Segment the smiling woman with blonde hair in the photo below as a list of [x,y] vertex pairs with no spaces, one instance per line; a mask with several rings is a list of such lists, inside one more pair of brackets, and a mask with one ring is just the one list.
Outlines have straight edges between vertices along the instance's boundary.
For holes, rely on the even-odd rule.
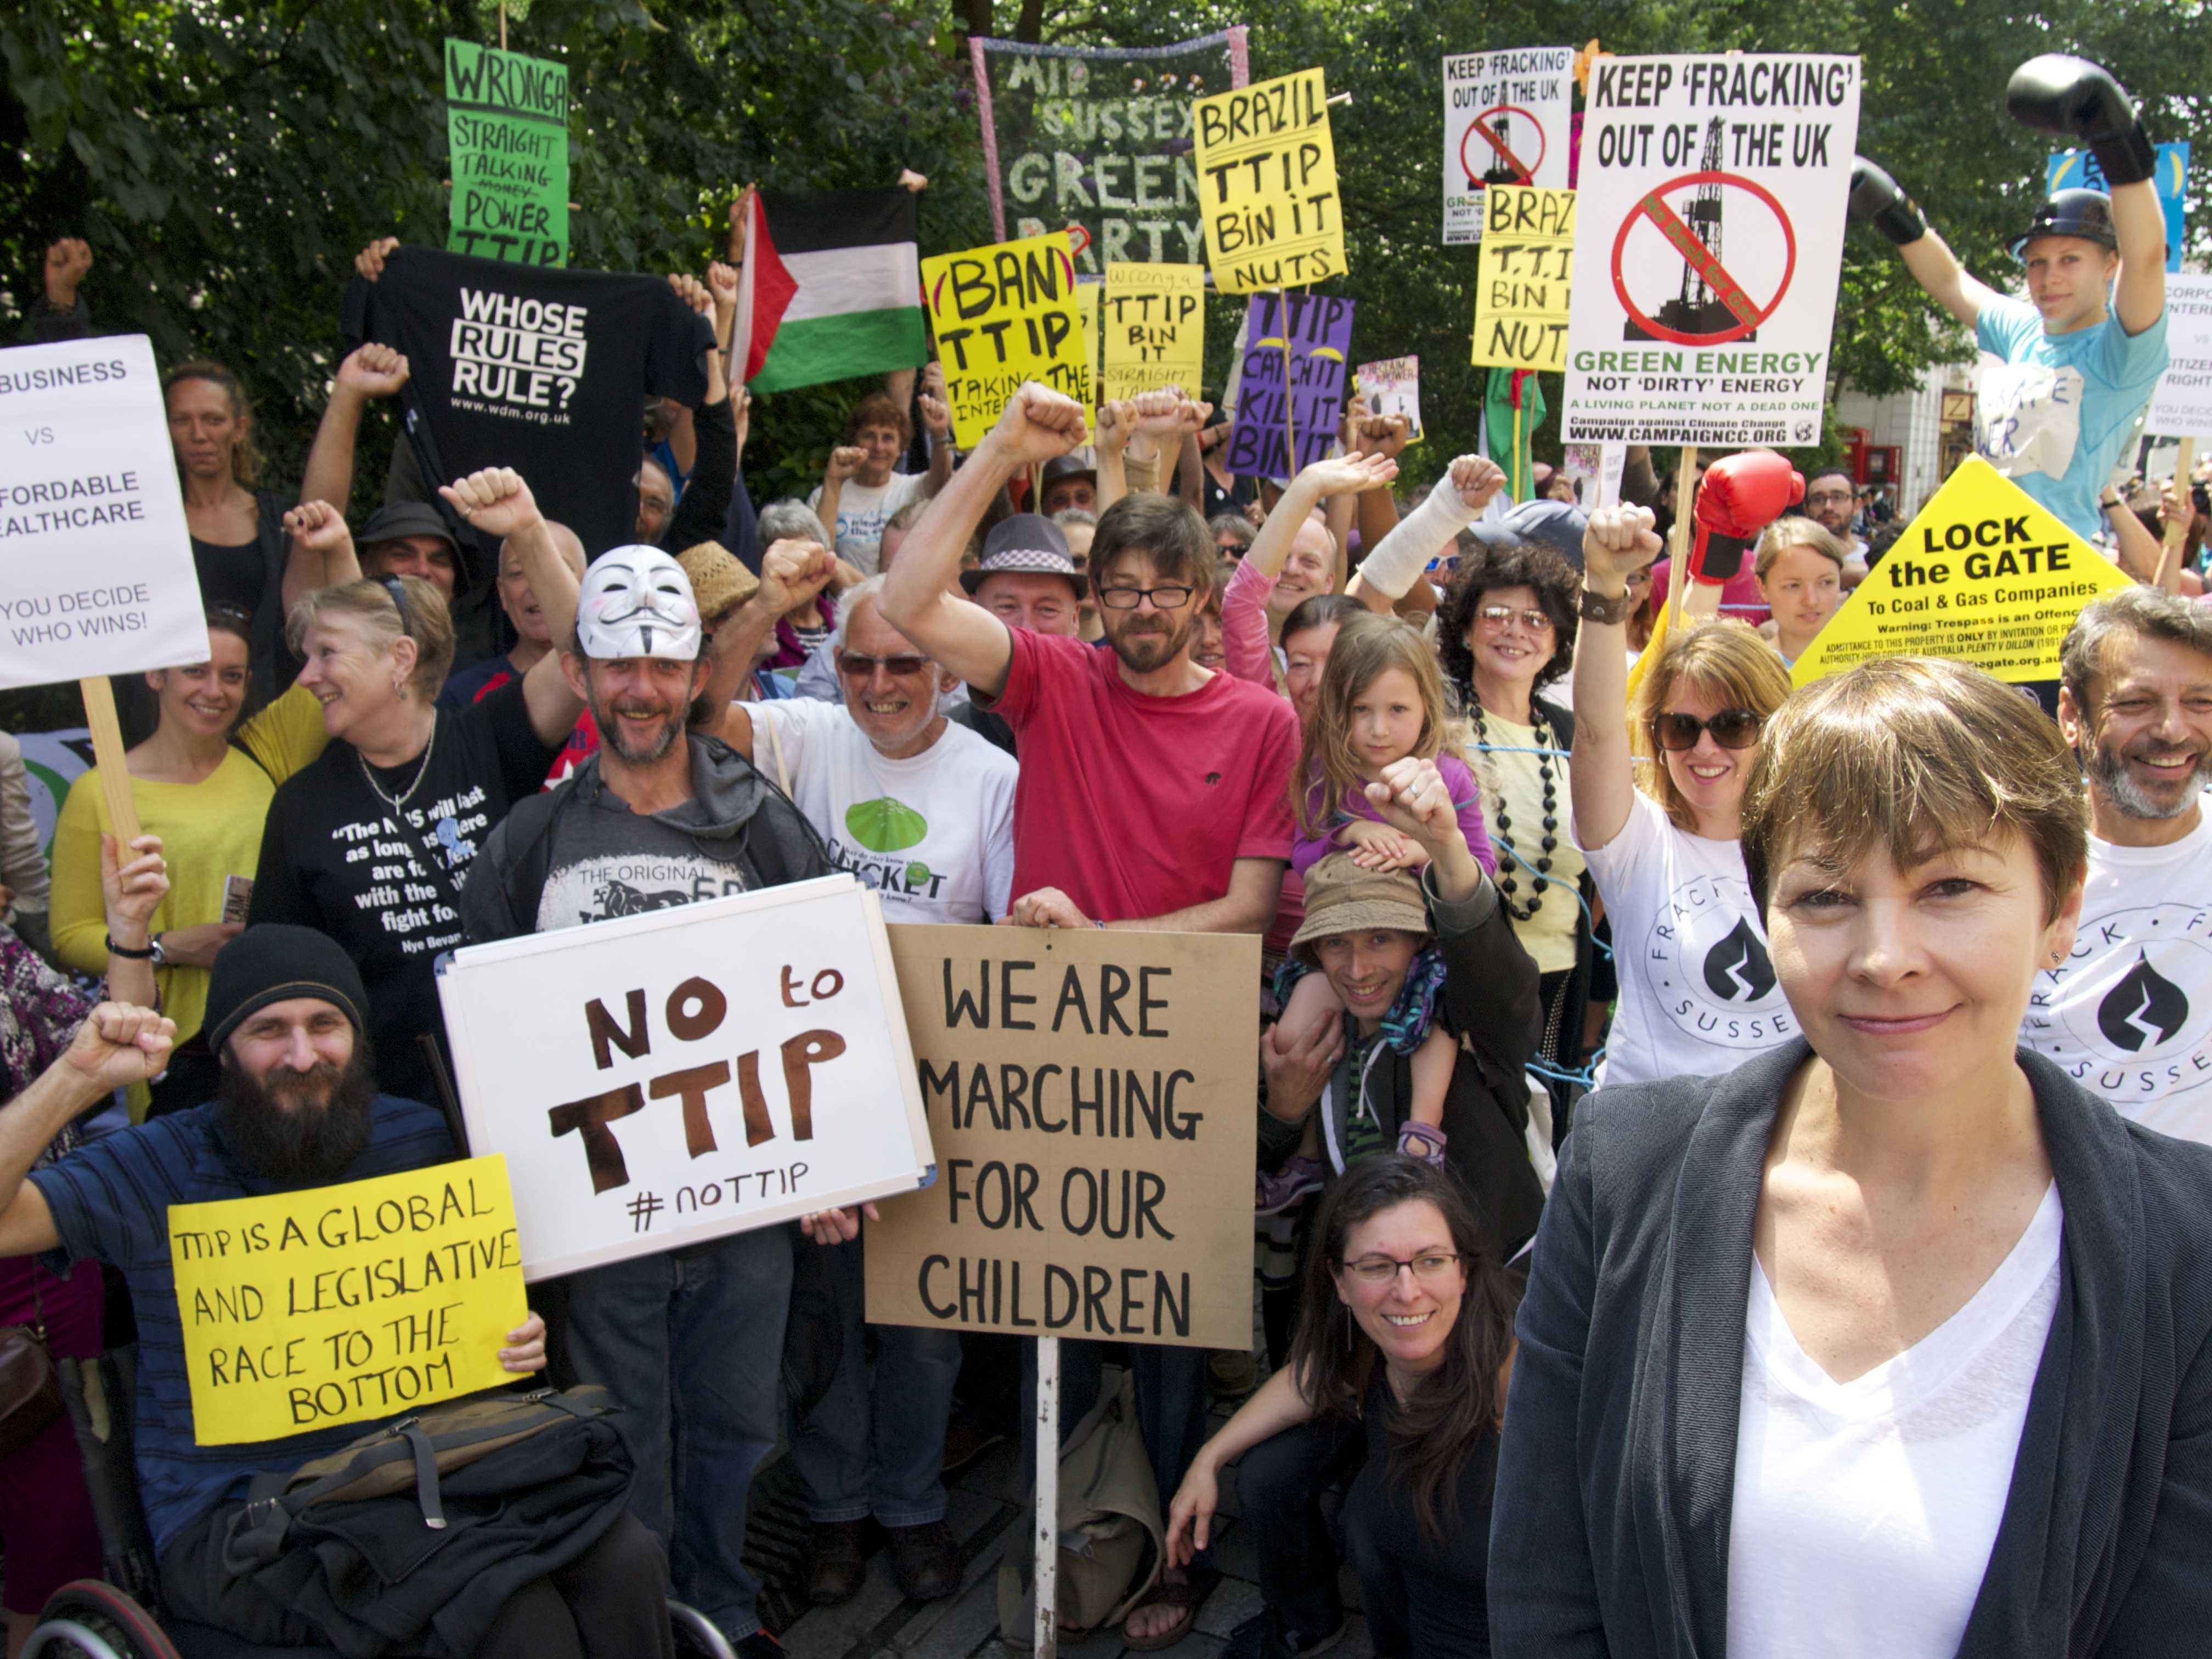
[[1744,623],[1730,620],[1683,625],[1646,656],[1645,672],[1629,711],[1622,628],[1635,608],[1627,580],[1661,551],[1649,509],[1626,506],[1593,514],[1585,537],[1570,782],[1572,843],[1582,851],[1610,919],[1620,993],[1600,1081],[1620,1084],[1721,1073],[1790,1037],[1795,1029],[1779,994],[1738,845],[1744,788],[1761,752],[1765,725],[1791,694],[1790,681],[1772,649]]
[[1808,689],[1772,720],[1743,801],[1744,862],[1768,924],[1774,970],[1803,1035],[1726,1074],[1598,1091],[1579,1112],[1536,1243],[1500,1460],[1489,1593],[1498,1650],[1532,1659],[1599,1653],[1748,1659],[2180,1654],[2198,1651],[2212,1607],[2212,1283],[2201,1248],[2212,1218],[2212,1150],[2148,1132],[2014,1042],[2036,973],[2065,958],[2081,907],[2087,826],[2080,770],[2051,723],[2012,689],[1960,664],[1909,658],[1871,663]]
[[[189,1109],[214,1097],[217,1064],[200,1034],[210,978],[217,951],[240,929],[270,804],[279,785],[318,758],[326,743],[320,704],[309,689],[296,685],[251,714],[253,622],[246,611],[221,602],[207,607],[208,660],[144,674],[158,717],[155,731],[124,756],[141,831],[160,836],[169,853],[167,890],[152,915],[149,950],[162,1010],[178,1026],[167,1070],[150,1084],[132,1085],[126,1098],[134,1118]],[[74,781],[58,819],[53,849],[53,943],[61,964],[84,974],[103,972],[109,957],[100,878],[102,841],[112,832],[100,776],[96,766]],[[358,579],[358,565],[343,519],[325,503],[313,502],[292,509],[282,522],[336,583]]]

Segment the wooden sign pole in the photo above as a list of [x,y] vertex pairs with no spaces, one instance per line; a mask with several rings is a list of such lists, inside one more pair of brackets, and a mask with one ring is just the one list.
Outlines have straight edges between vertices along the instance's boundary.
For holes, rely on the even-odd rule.
[[125,748],[110,681],[104,675],[80,678],[79,684],[111,830],[116,840],[118,865],[131,861],[130,844],[141,834],[125,760]]
[[1668,635],[1671,638],[1678,627],[1689,577],[1686,557],[1690,544],[1693,492],[1689,482],[1697,464],[1698,448],[1693,445],[1684,445],[1680,450],[1674,484],[1675,512],[1670,532],[1668,555],[1670,560],[1670,580],[1665,621]]
[[2155,575],[2155,585],[2164,592],[2179,592],[2181,556],[2191,520],[2191,473],[2196,464],[2197,440],[2191,436],[2180,439],[2172,483],[2182,509],[2182,516],[2166,526],[2160,557]]
[[1281,345],[1284,365],[1286,452],[1285,478],[1286,489],[1298,471],[1296,457],[1296,441],[1291,381],[1291,351],[1290,341],[1286,289],[1279,289],[1279,324],[1282,330]]

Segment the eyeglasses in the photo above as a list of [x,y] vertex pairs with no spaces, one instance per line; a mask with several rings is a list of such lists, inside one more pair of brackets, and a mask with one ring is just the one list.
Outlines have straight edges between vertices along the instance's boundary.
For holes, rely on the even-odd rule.
[[1188,586],[1171,585],[1148,588],[1122,587],[1101,588],[1097,594],[1098,603],[1104,607],[1118,611],[1134,611],[1142,599],[1150,598],[1156,611],[1178,610],[1188,602],[1195,590]]
[[1405,1261],[1378,1255],[1339,1264],[1342,1270],[1363,1284],[1376,1287],[1393,1282],[1401,1269],[1410,1269],[1417,1280],[1427,1281],[1445,1279],[1462,1258],[1455,1253],[1431,1252]]
[[1808,494],[1806,499],[1807,505],[1848,503],[1855,499],[1853,493],[1848,490],[1833,491],[1817,491]]
[[1717,746],[1732,750],[1746,750],[1759,742],[1763,723],[1762,717],[1747,709],[1727,709],[1705,719],[1682,713],[1662,714],[1652,721],[1652,730],[1661,747],[1678,753],[1695,749],[1702,734],[1709,731]]
[[885,657],[878,657],[846,651],[838,656],[838,668],[844,676],[863,678],[872,678],[878,665],[894,678],[921,673],[929,665],[929,658],[917,653],[904,653]]
[[1539,609],[1516,610],[1503,605],[1482,607],[1475,613],[1479,620],[1500,629],[1516,620],[1525,630],[1535,634],[1547,634],[1553,630],[1554,624],[1549,614]]

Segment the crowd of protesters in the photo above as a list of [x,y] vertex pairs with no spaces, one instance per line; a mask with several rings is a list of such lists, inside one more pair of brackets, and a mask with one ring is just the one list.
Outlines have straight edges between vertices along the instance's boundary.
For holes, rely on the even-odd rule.
[[[450,1158],[441,953],[846,870],[880,894],[890,921],[1259,935],[1254,1238],[1267,1363],[1179,1346],[1064,1344],[1061,1419],[1083,1419],[1115,1363],[1130,1376],[1163,1540],[1116,1638],[1138,1651],[1182,1643],[1221,1577],[1214,1534],[1234,1465],[1261,1600],[1227,1639],[1234,1659],[1303,1659],[1342,1636],[1346,1560],[1381,1655],[2182,1653],[2212,1607],[2211,1283],[2194,1277],[2212,1181],[2212,956],[2192,885],[2212,836],[2212,617],[2196,599],[2193,481],[2124,499],[2104,487],[2165,352],[2161,226],[2131,105],[2094,64],[2040,58],[2014,77],[2014,114],[2096,147],[2111,188],[2056,195],[2021,236],[2027,301],[1970,276],[1888,174],[1861,163],[1851,210],[1898,245],[1914,277],[2007,363],[2008,430],[2072,428],[1993,455],[2020,485],[2144,580],[2087,605],[2067,637],[2051,707],[1958,663],[1893,658],[1794,687],[1792,676],[1895,532],[1895,504],[1844,472],[1747,451],[1674,477],[1638,448],[1605,505],[1548,467],[1517,503],[1486,456],[1414,458],[1407,422],[1349,404],[1334,454],[1276,480],[1228,474],[1225,413],[1182,387],[1086,408],[1031,383],[964,453],[933,365],[861,389],[811,495],[752,504],[742,454],[757,410],[729,370],[742,252],[655,295],[648,394],[612,455],[530,451],[453,476],[404,440],[376,506],[353,521],[354,451],[366,407],[407,388],[408,357],[366,337],[341,360],[296,493],[264,477],[247,378],[212,361],[176,364],[163,390],[209,632],[205,660],[118,683],[139,836],[118,845],[96,771],[70,789],[47,860],[27,830],[19,756],[0,750],[0,1319],[85,1359],[135,1323],[137,1473],[166,1617],[261,1645],[559,1658],[672,1652],[671,1596],[754,1659],[777,1652],[747,1547],[747,1490],[781,1444],[805,1487],[809,1601],[855,1597],[878,1528],[903,1594],[933,1601],[963,1583],[945,1478],[981,1437],[1023,1431],[1005,1344],[863,1319],[866,1214],[836,1209],[540,1284],[500,1364],[605,1389],[622,1411],[521,1509],[382,1586],[304,1600],[245,1553],[252,1483],[352,1439],[332,1429],[248,1446],[199,1443],[185,1377],[167,1206],[355,1180]],[[11,1435],[0,1419],[0,1559],[12,1656],[60,1583],[101,1571],[101,1544],[66,1417]],[[1782,482],[1735,571],[1669,568],[1662,536],[1717,495],[1741,502]],[[86,330],[82,243],[50,253],[42,337]],[[839,1358],[803,1401],[784,1388],[786,1346],[830,1329]],[[858,843],[854,809],[893,801],[920,830],[894,858]],[[405,278],[410,250],[365,248],[351,306]],[[555,520],[540,500],[572,472],[613,481]]]

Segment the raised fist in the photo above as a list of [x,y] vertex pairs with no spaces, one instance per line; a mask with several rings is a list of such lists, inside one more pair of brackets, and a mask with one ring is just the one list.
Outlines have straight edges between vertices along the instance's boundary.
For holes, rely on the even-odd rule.
[[531,490],[519,472],[507,467],[480,470],[440,489],[440,494],[472,527],[489,536],[505,538],[544,522]]
[[389,346],[372,343],[362,345],[343,360],[335,378],[336,387],[368,399],[395,395],[406,385],[410,372],[406,356]]

